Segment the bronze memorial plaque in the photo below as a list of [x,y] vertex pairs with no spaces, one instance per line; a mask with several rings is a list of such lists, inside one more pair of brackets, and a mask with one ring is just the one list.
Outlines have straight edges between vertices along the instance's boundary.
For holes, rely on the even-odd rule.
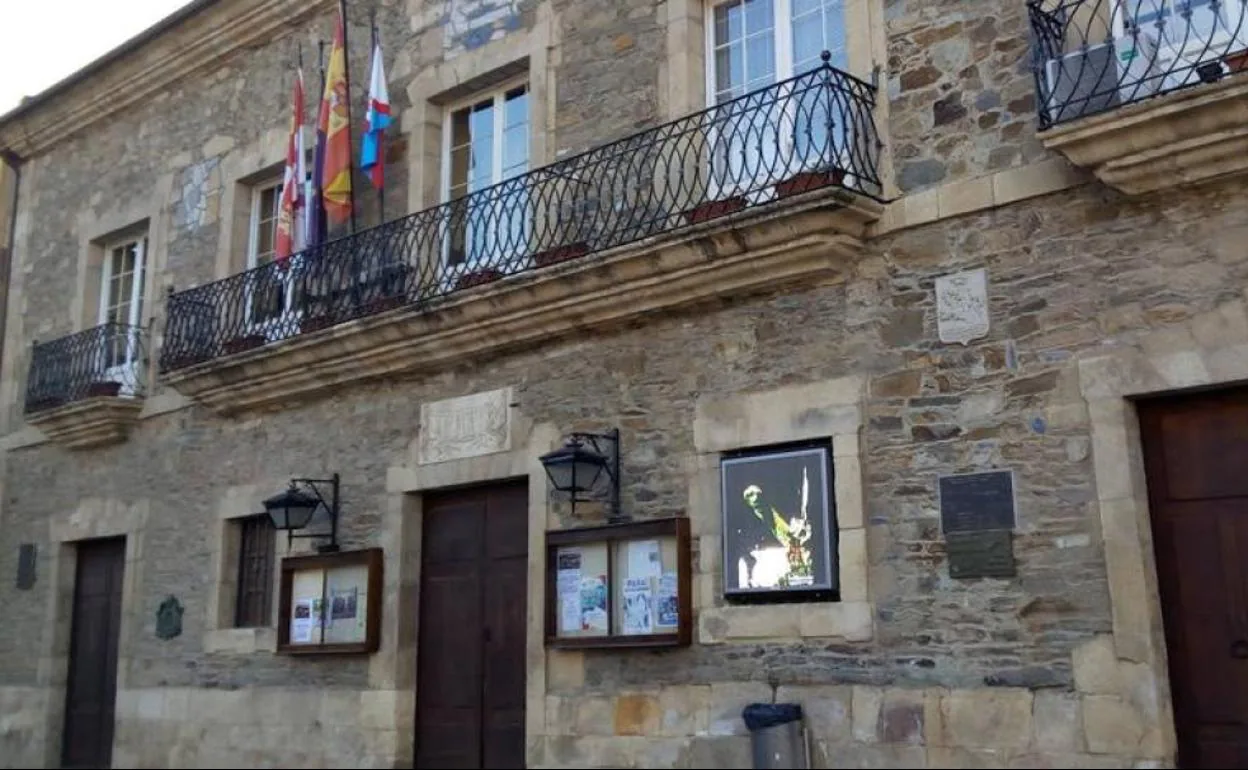
[[971,532],[987,530],[1012,530],[1015,525],[1015,511],[1013,473],[1010,469],[944,476],[939,478],[939,502],[942,530],[946,535],[956,532]]
[[1012,548],[1012,532],[1008,530],[988,530],[974,533],[951,533],[945,537],[951,578],[1012,577],[1017,573]]

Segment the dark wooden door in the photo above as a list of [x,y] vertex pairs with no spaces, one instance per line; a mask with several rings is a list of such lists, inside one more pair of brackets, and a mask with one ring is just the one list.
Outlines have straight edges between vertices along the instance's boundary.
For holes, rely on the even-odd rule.
[[1142,402],[1139,409],[1144,446],[1157,568],[1167,643],[1170,676],[1178,740],[1178,766],[1189,768],[1248,768],[1248,388],[1229,391]]
[[77,563],[71,625],[71,638],[62,759],[65,768],[106,768],[110,766],[113,737],[118,649],[125,553],[124,538],[83,542],[77,546]]
[[422,564],[419,619],[416,766],[434,768],[520,768],[525,762],[525,699],[528,560],[527,488],[524,482],[427,496],[423,508]]

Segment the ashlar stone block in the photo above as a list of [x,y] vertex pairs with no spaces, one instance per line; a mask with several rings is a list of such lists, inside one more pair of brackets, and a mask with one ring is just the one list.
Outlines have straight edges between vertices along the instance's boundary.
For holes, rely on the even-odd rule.
[[1052,691],[1039,691],[1034,694],[1033,715],[1033,745],[1035,749],[1045,752],[1078,752],[1084,750],[1082,727],[1081,701],[1077,694]]
[[942,715],[944,734],[943,745],[954,747],[1005,749],[1026,749],[1030,743],[1032,730],[1032,692],[1019,688],[986,688],[977,690],[955,690],[942,699]]
[[1093,753],[1132,756],[1136,754],[1147,731],[1147,727],[1138,711],[1121,697],[1109,695],[1090,695],[1083,699],[1083,722],[1089,751]]

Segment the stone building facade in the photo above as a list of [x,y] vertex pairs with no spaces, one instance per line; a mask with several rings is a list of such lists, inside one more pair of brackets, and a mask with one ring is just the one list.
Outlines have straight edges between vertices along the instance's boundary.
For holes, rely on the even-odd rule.
[[[876,95],[862,113],[880,139],[868,149],[879,184],[837,185],[637,239],[450,295],[440,304],[385,311],[251,349],[174,362],[178,300],[255,265],[257,213],[284,160],[292,62],[331,34],[336,4],[320,0],[204,0],[0,120],[0,148],[22,161],[0,383],[4,411],[0,524],[0,766],[58,766],[74,702],[75,619],[88,550],[101,539],[120,544],[111,761],[117,767],[405,767],[420,762],[421,700],[441,697],[418,680],[420,640],[445,619],[421,604],[432,509],[456,490],[526,482],[526,623],[523,638],[523,754],[502,760],[544,767],[749,767],[750,747],[741,708],[753,702],[801,702],[815,767],[1173,767],[1194,723],[1177,721],[1163,604],[1169,574],[1154,559],[1155,467],[1147,466],[1137,405],[1163,392],[1227,388],[1248,378],[1248,198],[1234,172],[1247,155],[1235,127],[1248,87],[1234,75],[1040,130],[1033,27],[1023,0],[850,0],[815,5],[844,33],[834,59]],[[384,213],[356,176],[366,226],[442,203],[450,113],[523,82],[528,105],[527,168],[574,161],[586,150],[650,131],[707,107],[717,5],[699,0],[383,0],[348,4],[356,117],[361,116],[370,10],[377,16],[394,105]],[[602,522],[601,509],[570,508],[551,494],[540,458],[575,432],[620,428],[622,510],[636,520],[687,516],[692,534],[692,644],[671,650],[562,650],[546,645],[546,532]],[[295,477],[341,476],[341,545],[384,550],[379,648],[370,654],[316,657],[278,653],[278,568],[287,540],[276,537],[267,623],[238,627],[240,523]],[[724,599],[721,459],[736,451],[814,441],[830,449],[839,588],[835,601],[735,604]],[[114,249],[137,243],[146,278],[133,284],[144,348],[131,390],[34,409],[34,343],[65,339],[101,325]],[[941,477],[991,470],[1013,471],[1012,576],[957,578],[942,521]],[[951,312],[937,284],[984,269],[986,326],[960,341],[941,341]],[[456,447],[432,436],[427,414],[474,395],[504,418],[469,421]],[[811,4],[749,0],[748,15]],[[181,611],[176,635],[164,626],[171,597]]]

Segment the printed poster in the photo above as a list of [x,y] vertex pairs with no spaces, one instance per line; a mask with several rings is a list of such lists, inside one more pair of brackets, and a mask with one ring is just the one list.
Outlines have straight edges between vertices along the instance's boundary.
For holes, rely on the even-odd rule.
[[623,617],[623,635],[629,635],[648,634],[653,632],[653,598],[649,577],[630,577],[625,580],[623,595],[624,610]]
[[679,626],[679,611],[677,577],[675,573],[664,573],[660,579],[656,599],[656,618],[655,625],[664,628],[673,628]]
[[577,551],[564,551],[557,554],[557,590],[559,613],[559,631],[565,633],[582,631],[581,565],[581,554]]
[[605,574],[592,577],[582,578],[580,586],[581,630],[604,634],[608,632],[607,597],[607,582]]
[[306,598],[296,600],[294,605],[290,639],[292,643],[311,643],[313,639],[313,632],[316,622],[313,611],[315,602],[320,601]]
[[661,574],[661,554],[659,542],[655,540],[629,541],[627,550],[628,569],[627,576],[635,578],[658,578]]
[[331,622],[356,619],[358,610],[358,586],[345,590],[339,590],[334,592],[331,599],[331,609],[330,613]]

